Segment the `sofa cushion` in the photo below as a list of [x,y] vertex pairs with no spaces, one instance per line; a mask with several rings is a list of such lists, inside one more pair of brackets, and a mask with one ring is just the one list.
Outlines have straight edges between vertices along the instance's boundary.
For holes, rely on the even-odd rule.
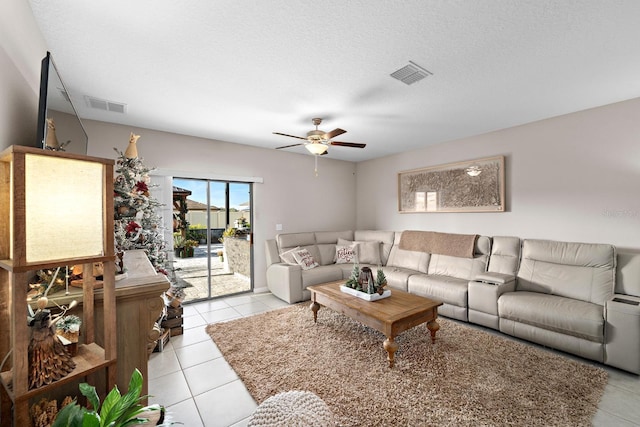
[[313,232],[303,232],[301,233],[294,233],[278,234],[276,237],[277,242],[280,250],[286,250],[298,246],[308,246],[316,244],[315,235]]
[[282,261],[283,262],[290,265],[297,265],[297,261],[295,260],[294,253],[295,252],[301,249],[299,245],[297,247],[288,250],[281,253],[280,254],[279,256]]
[[354,240],[359,241],[377,241],[382,242],[380,252],[381,264],[386,266],[390,252],[395,240],[396,232],[392,231],[364,230],[356,230],[354,233]]
[[321,266],[308,270],[302,271],[302,286],[305,290],[308,286],[325,283],[333,281],[342,280],[343,276],[342,270],[334,264],[334,265]]
[[515,276],[518,270],[520,258],[520,248],[521,250],[520,238],[511,236],[495,236],[492,238],[491,253],[488,267],[488,271],[497,273],[508,274]]
[[405,291],[409,291],[407,286],[409,277],[416,274],[417,272],[416,270],[397,267],[381,267],[386,277],[388,286],[391,288],[399,289]]
[[604,343],[604,308],[600,305],[570,298],[534,292],[519,291],[504,293],[498,300],[498,313],[500,318],[505,318],[517,322],[600,343]]
[[336,245],[339,238],[348,239],[353,239],[353,231],[347,231],[335,232],[329,231],[325,231],[321,232],[315,232],[315,239],[319,257],[316,259],[320,265],[329,265],[335,263]]
[[401,249],[395,244],[392,248],[386,265],[389,267],[394,267],[412,270],[415,272],[427,273],[430,256],[429,253],[405,250]]
[[563,242],[544,240],[534,240],[528,239],[523,241],[522,252],[522,258],[517,276],[517,290],[537,292],[561,296],[603,305],[613,295],[616,265],[616,258],[615,249],[612,245]]
[[460,307],[467,307],[468,295],[468,280],[448,276],[428,275],[411,275],[408,279],[408,292]]
[[449,276],[455,278],[466,280],[471,280],[475,278],[477,274],[485,272],[487,267],[489,257],[486,255],[479,255],[473,258],[463,258],[437,254],[431,254],[428,269],[428,274],[436,276]]
[[319,266],[319,265],[315,260],[308,250],[304,248],[293,252],[293,255],[296,261],[300,266],[303,270],[307,270],[312,269]]
[[335,250],[335,260],[336,264],[353,263],[356,256],[355,249],[354,245],[336,245]]
[[338,245],[343,246],[347,246],[351,245],[354,246],[356,257],[356,261],[360,264],[381,265],[380,249],[381,247],[381,242],[377,241],[349,241],[340,238],[338,241]]

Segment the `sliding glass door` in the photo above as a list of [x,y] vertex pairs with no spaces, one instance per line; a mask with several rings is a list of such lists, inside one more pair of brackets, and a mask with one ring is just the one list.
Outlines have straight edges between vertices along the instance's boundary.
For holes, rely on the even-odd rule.
[[173,177],[173,187],[174,265],[176,281],[186,289],[186,302],[230,295],[252,290],[252,241],[251,224],[252,212],[251,183]]

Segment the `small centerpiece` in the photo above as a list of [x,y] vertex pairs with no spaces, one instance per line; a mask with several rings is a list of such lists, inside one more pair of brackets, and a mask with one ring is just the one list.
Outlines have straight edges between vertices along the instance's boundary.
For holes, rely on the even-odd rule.
[[358,264],[354,264],[351,276],[344,285],[340,286],[341,291],[368,301],[374,301],[391,296],[391,291],[383,289],[387,284],[386,277],[382,269],[378,267],[375,279],[369,267],[363,267],[360,271]]

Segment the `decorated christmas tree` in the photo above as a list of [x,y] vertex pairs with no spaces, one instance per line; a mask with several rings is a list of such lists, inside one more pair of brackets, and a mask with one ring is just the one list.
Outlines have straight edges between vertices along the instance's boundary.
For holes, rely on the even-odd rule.
[[150,184],[149,169],[144,164],[143,159],[138,158],[136,144],[139,136],[132,133],[127,150],[123,153],[117,149],[118,157],[116,161],[114,184],[114,202],[115,248],[119,258],[120,273],[122,270],[122,256],[124,251],[140,249],[144,250],[152,264],[157,271],[166,275],[168,262],[165,242],[161,225],[161,220],[156,208],[162,205],[154,198],[150,196],[149,190]]

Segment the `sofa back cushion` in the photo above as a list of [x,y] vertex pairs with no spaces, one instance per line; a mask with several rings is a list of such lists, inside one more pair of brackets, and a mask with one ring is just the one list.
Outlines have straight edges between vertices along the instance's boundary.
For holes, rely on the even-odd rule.
[[356,230],[354,233],[354,241],[377,241],[381,242],[380,256],[381,264],[386,266],[395,238],[395,231],[360,230]]
[[475,278],[477,274],[486,272],[489,260],[489,256],[491,249],[491,242],[488,236],[479,236],[476,240],[474,252],[474,258],[467,258],[436,254],[431,254],[428,267],[428,274],[433,275],[442,275],[467,280],[471,280]]
[[489,256],[487,255],[477,255],[473,258],[469,258],[455,257],[446,255],[432,254],[429,261],[428,272],[429,275],[443,275],[465,280],[473,280],[478,274],[486,272]]
[[395,236],[395,241],[390,253],[386,266],[391,267],[405,268],[427,274],[430,254],[425,252],[404,250],[399,248],[399,244],[402,233],[398,232]]
[[315,233],[311,232],[304,232],[300,233],[294,233],[278,234],[276,237],[279,253],[281,254],[297,247],[301,249],[307,249],[310,254],[316,262],[321,263],[321,255],[316,244]]
[[311,232],[303,232],[299,233],[295,233],[277,234],[276,239],[280,253],[293,248],[297,246],[305,246],[314,245],[316,242],[315,237],[315,233]]
[[539,292],[571,298],[602,305],[613,295],[615,283],[616,261],[615,247],[605,244],[592,244],[525,239],[522,246],[522,257],[517,276],[517,290]]
[[618,253],[617,256],[615,293],[635,296],[640,297],[640,254],[636,253]]
[[497,273],[515,275],[517,274],[519,266],[521,247],[521,242],[519,237],[505,236],[494,236],[492,239],[491,253],[489,262],[488,271]]
[[336,252],[336,245],[339,239],[353,240],[353,231],[349,230],[345,231],[335,232],[331,231],[315,232],[315,239],[320,259],[317,260],[320,265],[328,265],[334,263]]

